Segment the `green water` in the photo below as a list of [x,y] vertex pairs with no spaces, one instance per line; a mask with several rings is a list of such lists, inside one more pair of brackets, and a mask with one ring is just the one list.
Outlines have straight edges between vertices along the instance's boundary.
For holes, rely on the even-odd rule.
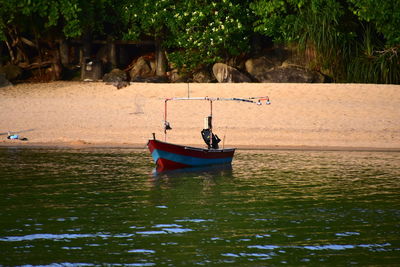
[[400,264],[400,153],[367,152],[254,151],[237,151],[232,168],[200,170],[159,174],[153,173],[153,164],[147,151],[123,149],[95,149],[73,150],[0,148],[0,266],[99,266],[274,266],[278,265],[329,266],[357,265],[394,266]]

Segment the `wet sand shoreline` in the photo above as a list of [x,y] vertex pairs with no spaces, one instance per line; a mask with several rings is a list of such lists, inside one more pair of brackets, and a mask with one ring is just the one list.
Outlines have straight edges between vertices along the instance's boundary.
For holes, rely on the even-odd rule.
[[[147,151],[147,146],[142,144],[132,144],[110,143],[98,143],[94,144],[90,143],[75,144],[70,142],[66,143],[41,143],[13,141],[9,142],[0,142],[0,148],[16,148],[39,149],[75,149],[79,150],[92,149],[116,149],[143,150]],[[326,151],[332,152],[336,151],[357,152],[400,152],[400,148],[390,148],[368,147],[346,147],[324,146],[321,147],[317,146],[240,146],[233,146],[238,151],[309,151]],[[200,146],[197,144],[188,144],[188,146]],[[230,146],[225,148],[231,148]]]

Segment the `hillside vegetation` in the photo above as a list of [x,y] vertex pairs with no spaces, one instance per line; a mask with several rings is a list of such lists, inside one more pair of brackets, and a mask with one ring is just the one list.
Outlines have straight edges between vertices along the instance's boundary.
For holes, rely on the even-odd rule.
[[[262,55],[267,49],[280,45],[294,49],[308,58],[305,67],[323,74],[335,82],[384,83],[400,84],[400,1],[396,0],[252,0],[248,1],[230,0],[213,1],[209,0],[21,0],[0,0],[0,66],[11,65],[26,69],[32,70],[31,75],[43,76],[42,67],[52,66],[52,79],[59,79],[66,76],[64,72],[71,63],[68,57],[80,55],[80,60],[93,54],[95,41],[111,47],[116,44],[125,44],[148,45],[149,49],[154,50],[157,63],[157,75],[163,75],[173,67],[183,73],[190,73],[200,69],[209,68],[216,62],[231,63],[251,56]],[[108,60],[112,67],[126,68],[129,62],[122,66],[112,56]],[[70,49],[78,46],[78,52]],[[135,55],[129,55],[131,61]]]

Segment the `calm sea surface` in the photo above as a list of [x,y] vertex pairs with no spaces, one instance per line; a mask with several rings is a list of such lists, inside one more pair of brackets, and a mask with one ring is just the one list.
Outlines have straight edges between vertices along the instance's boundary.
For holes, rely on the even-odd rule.
[[252,151],[237,151],[232,168],[199,170],[158,174],[153,172],[153,164],[147,151],[124,149],[38,149],[0,148],[0,266],[96,266],[100,265],[115,266],[260,266],[293,265],[332,266],[353,265],[400,266],[400,153],[368,152]]

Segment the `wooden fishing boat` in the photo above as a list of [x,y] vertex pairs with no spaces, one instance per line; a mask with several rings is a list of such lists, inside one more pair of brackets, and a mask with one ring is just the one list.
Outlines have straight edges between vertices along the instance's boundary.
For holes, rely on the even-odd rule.
[[[235,148],[224,148],[220,149],[218,143],[221,141],[218,136],[213,133],[212,128],[212,105],[213,101],[238,101],[251,103],[255,103],[259,105],[265,100],[266,104],[270,104],[269,97],[233,98],[220,98],[198,97],[192,98],[188,97],[186,98],[169,98],[165,99],[164,126],[164,141],[157,140],[153,132],[153,139],[149,140],[147,145],[154,161],[157,166],[157,171],[171,170],[175,169],[184,168],[217,165],[230,165],[234,156]],[[204,128],[201,132],[203,139],[207,146],[207,148],[200,148],[175,144],[166,142],[167,136],[167,131],[172,129],[169,122],[167,120],[167,102],[172,100],[205,100],[210,102],[210,115],[205,118],[204,123]]]
[[160,141],[155,139],[148,141],[148,147],[152,155],[154,161],[157,165],[158,169],[162,170],[166,170],[182,168],[203,166],[221,164],[231,164],[235,152],[235,148],[223,149],[212,149],[200,148],[178,145]]

